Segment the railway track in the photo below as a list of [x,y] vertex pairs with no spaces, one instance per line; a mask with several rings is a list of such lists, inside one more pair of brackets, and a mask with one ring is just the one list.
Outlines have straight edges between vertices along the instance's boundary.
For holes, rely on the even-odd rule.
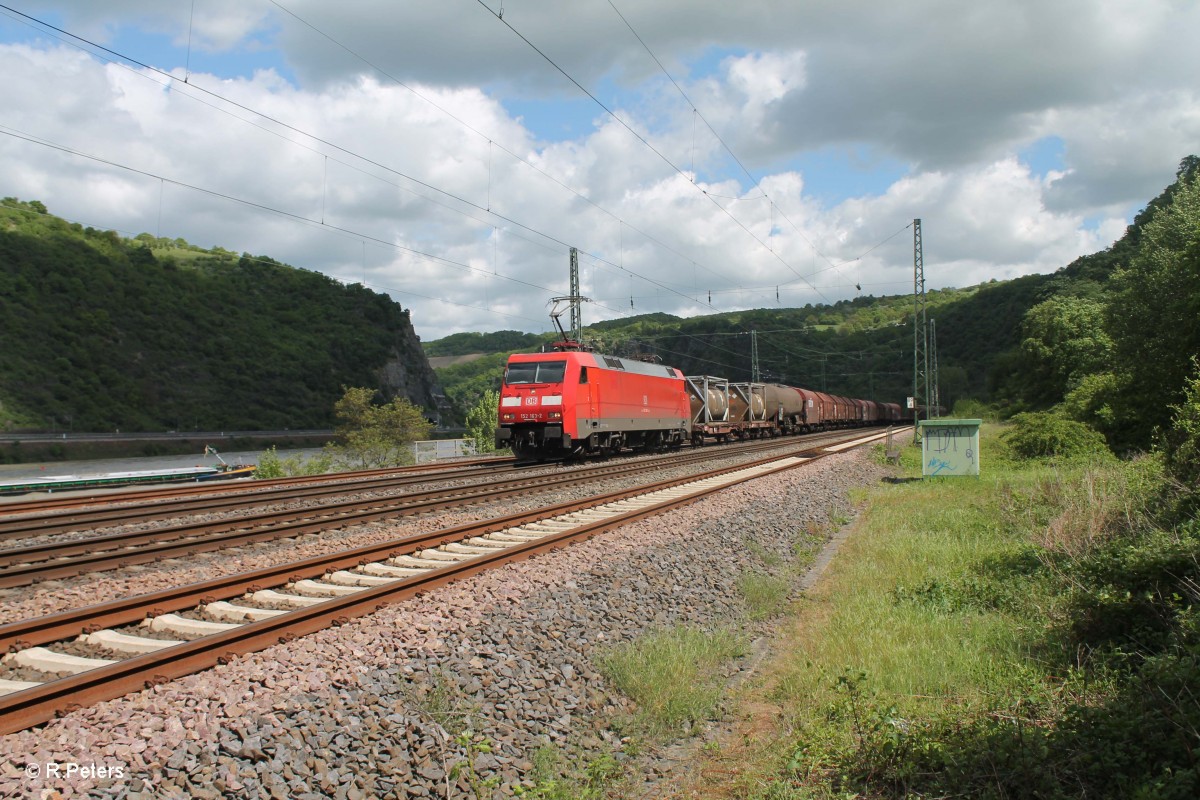
[[32,515],[0,519],[0,541],[60,533],[108,528],[199,514],[228,513],[240,509],[294,502],[302,502],[366,492],[389,492],[438,480],[460,480],[493,475],[516,469],[515,461],[494,466],[470,467],[435,474],[391,475],[345,482],[298,486],[289,484],[241,494],[174,498],[156,502],[99,506],[61,511],[56,510]]
[[223,483],[176,485],[120,491],[107,490],[93,492],[73,491],[67,494],[23,500],[0,496],[0,517],[11,515],[33,513],[50,513],[81,507],[145,503],[167,499],[201,496],[217,496],[244,492],[253,493],[277,488],[296,487],[313,484],[343,484],[407,474],[428,475],[470,467],[494,465],[501,466],[516,464],[514,457],[495,456],[468,460],[455,461],[450,465],[440,463],[295,477]]
[[[380,607],[496,566],[533,555],[690,502],[735,483],[808,463],[826,454],[880,439],[885,433],[857,434],[840,444],[820,444],[803,453],[775,454],[748,464],[720,468],[689,478],[680,478],[482,522],[465,525],[96,606],[0,626],[0,651],[6,651],[5,664],[42,672],[73,674],[37,684],[1,683],[10,693],[0,697],[0,733],[9,733],[45,722],[72,706],[93,703],[206,668],[242,653],[252,652],[366,614]],[[77,645],[95,648],[115,658],[67,657],[44,646],[80,635]]]
[[[132,530],[0,549],[0,590],[99,571],[114,569],[314,533],[386,519],[541,492],[603,478],[632,477],[661,467],[662,458],[636,461],[606,462],[554,473],[528,474],[389,497],[326,500],[318,507],[291,508],[199,521],[188,521],[147,530]],[[169,501],[144,507],[99,508],[0,521],[0,540],[93,530],[96,525],[123,525],[172,518],[188,513],[213,513],[287,500],[333,498],[352,492],[395,490],[426,479],[409,476],[387,477],[352,483],[280,490],[246,496]],[[735,450],[720,450],[723,455],[791,448],[811,439],[766,439]],[[712,459],[712,451],[698,450],[669,456],[670,466],[686,466]],[[453,474],[458,477],[495,476],[497,466],[472,467]],[[500,465],[506,476],[518,468],[511,464]]]

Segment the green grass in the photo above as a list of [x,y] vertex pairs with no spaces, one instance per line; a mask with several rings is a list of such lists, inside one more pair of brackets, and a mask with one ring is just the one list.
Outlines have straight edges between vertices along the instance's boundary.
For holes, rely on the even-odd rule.
[[[1040,567],[1028,537],[1001,506],[1012,485],[1032,478],[996,456],[979,479],[918,481],[875,489],[870,507],[854,537],[843,544],[827,578],[813,593],[800,621],[802,628],[777,674],[770,698],[784,709],[784,745],[764,757],[784,760],[776,766],[789,780],[769,782],[771,797],[789,797],[789,787],[806,786],[813,796],[833,796],[850,784],[855,764],[878,763],[878,752],[893,748],[897,753],[914,719],[941,719],[1003,707],[1031,692],[1030,659],[1037,657],[1029,634],[1044,614],[1045,593]],[[909,476],[919,474],[919,450],[908,446],[902,457]]]
[[601,800],[622,777],[622,768],[614,757],[606,753],[584,759],[577,753],[570,753],[556,746],[545,744],[533,752],[531,759],[533,766],[530,776],[534,787],[517,787],[515,795],[533,800]]
[[[1200,730],[1200,614],[1195,608],[1200,530],[1194,520],[1172,532],[1154,531],[1149,510],[1159,482],[1153,458],[1129,464],[1101,461],[1016,461],[987,425],[982,446],[986,467],[979,479],[917,480],[876,489],[854,536],[844,543],[828,574],[802,605],[780,659],[758,692],[782,709],[775,735],[740,757],[737,796],[761,800],[849,797],[1194,797],[1200,789],[1194,741]],[[917,449],[907,447],[903,460],[908,476],[920,474]]]
[[748,552],[768,567],[775,567],[779,566],[783,563],[783,559],[779,554],[771,552],[756,541],[752,539],[746,539],[745,545]]
[[790,591],[790,584],[786,578],[746,571],[739,576],[736,585],[745,602],[751,619],[763,619],[777,614],[786,605]]
[[632,722],[637,731],[653,737],[673,736],[689,732],[694,724],[712,716],[723,693],[725,668],[731,660],[745,653],[746,645],[742,638],[733,632],[722,630],[710,632],[678,626],[670,629],[649,632],[632,641],[615,647],[600,659],[600,671],[618,689],[636,703],[637,711]]

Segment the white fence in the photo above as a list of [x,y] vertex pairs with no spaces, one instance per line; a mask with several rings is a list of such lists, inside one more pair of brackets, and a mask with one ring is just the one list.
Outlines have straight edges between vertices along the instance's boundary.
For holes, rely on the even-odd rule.
[[461,439],[445,439],[441,440],[418,441],[413,443],[414,456],[416,463],[426,463],[442,459],[459,457],[472,456],[476,454],[475,440]]

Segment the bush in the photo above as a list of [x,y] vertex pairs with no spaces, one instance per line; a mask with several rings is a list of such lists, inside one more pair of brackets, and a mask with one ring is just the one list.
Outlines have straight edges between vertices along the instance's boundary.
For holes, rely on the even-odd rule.
[[494,390],[486,390],[477,404],[468,411],[466,418],[467,439],[474,441],[477,454],[491,453],[496,451],[495,438],[497,427],[497,411],[499,404],[499,393]]
[[1012,427],[1001,435],[1003,440],[1016,457],[1029,459],[1060,457],[1065,458],[1111,457],[1103,435],[1082,423],[1049,412],[1029,412],[1015,415],[1011,421]]
[[960,419],[979,419],[990,422],[994,422],[1000,420],[1000,410],[993,404],[970,398],[964,398],[955,402],[951,413],[952,417]]
[[334,430],[339,442],[325,446],[326,453],[333,463],[347,469],[375,469],[412,463],[414,459],[411,444],[415,441],[427,438],[434,425],[424,417],[421,410],[406,399],[398,397],[384,405],[373,405],[372,400],[376,390],[365,387],[346,388],[343,398],[335,404],[334,413],[338,422]]
[[1182,496],[1180,512],[1181,516],[1188,516],[1200,507],[1200,362],[1193,358],[1194,376],[1186,383],[1183,403],[1172,407],[1174,413],[1172,426],[1165,436],[1163,451],[1165,467],[1169,476],[1177,483]]
[[1179,633],[1181,616],[1192,612],[1197,599],[1195,589],[1200,579],[1200,524],[1193,523],[1171,531],[1150,531],[1137,536],[1125,536],[1097,549],[1086,557],[1069,562],[1073,593],[1068,620],[1076,643],[1090,649],[1112,649],[1135,661],[1166,650]]
[[332,458],[324,453],[308,460],[298,454],[282,460],[278,454],[277,449],[273,446],[259,456],[255,473],[255,477],[262,480],[278,478],[325,474],[333,471]]
[[1111,404],[1111,400],[1121,388],[1120,378],[1112,373],[1106,372],[1084,376],[1066,395],[1060,408],[1070,418],[1093,426],[1102,431],[1113,431],[1119,424]]

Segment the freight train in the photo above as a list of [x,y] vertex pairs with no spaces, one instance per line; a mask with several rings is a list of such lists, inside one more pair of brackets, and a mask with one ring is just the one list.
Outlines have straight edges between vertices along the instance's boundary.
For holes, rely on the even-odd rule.
[[901,405],[831,395],[813,390],[768,383],[736,383],[710,376],[685,376],[674,367],[565,348],[556,352],[510,355],[505,372],[498,407],[497,448],[509,447],[518,459],[539,459],[615,453],[627,448],[645,451],[676,449],[687,443],[697,446],[711,440],[722,441],[901,422]]

